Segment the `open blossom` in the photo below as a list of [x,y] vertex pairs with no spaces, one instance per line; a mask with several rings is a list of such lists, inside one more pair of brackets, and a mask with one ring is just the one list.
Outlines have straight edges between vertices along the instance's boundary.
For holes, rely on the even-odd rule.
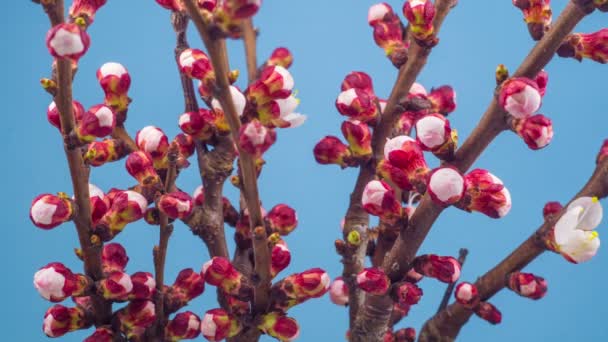
[[475,285],[467,282],[462,282],[457,285],[454,294],[456,301],[462,305],[466,308],[471,309],[475,307],[479,303],[480,299],[479,296],[478,291]]
[[339,112],[353,120],[358,120],[364,122],[368,122],[373,120],[378,116],[379,112],[377,104],[375,103],[376,97],[364,90],[355,88],[351,88],[340,93],[336,101],[336,107]]
[[313,151],[316,161],[320,164],[336,164],[344,168],[348,165],[347,160],[351,157],[351,153],[347,146],[338,137],[332,136],[326,136],[319,141],[315,146]]
[[126,251],[122,245],[118,243],[107,243],[109,244],[104,244],[102,252],[102,268],[104,273],[108,274],[114,272],[123,272],[129,260],[129,258],[126,253]]
[[567,207],[566,211],[555,225],[553,232],[553,241],[558,252],[562,254],[567,260],[573,263],[578,263],[590,260],[597,252],[600,246],[599,234],[594,229],[600,224],[603,214],[603,210],[601,205],[596,197],[580,197],[574,201]]
[[419,273],[446,283],[452,283],[458,280],[460,273],[461,265],[455,258],[447,256],[439,256],[432,254],[417,256],[413,263],[414,270]]
[[297,226],[298,222],[297,215],[296,211],[292,208],[285,204],[278,204],[271,209],[265,217],[270,229],[275,232],[278,232],[280,235],[285,236],[291,233]]
[[38,196],[32,201],[30,209],[30,218],[32,222],[36,227],[48,230],[54,228],[63,223],[69,221],[72,217],[74,210],[72,202],[64,196],[58,196],[50,194],[43,194]]
[[349,299],[349,293],[348,288],[342,277],[337,277],[330,285],[329,293],[330,299],[334,304],[343,306],[348,305]]
[[48,31],[46,38],[46,44],[49,51],[52,56],[58,58],[68,58],[76,61],[85,54],[89,47],[90,43],[90,38],[86,31],[76,24],[68,23],[62,23],[55,26]]
[[451,86],[445,85],[437,88],[433,88],[429,94],[425,96],[431,103],[431,111],[440,113],[444,115],[447,115],[453,112],[456,108],[456,94],[454,90]]
[[130,276],[123,272],[112,272],[104,278],[97,283],[97,289],[103,298],[110,300],[117,301],[124,301],[128,299],[128,297],[133,289],[133,284]]
[[465,180],[461,173],[457,169],[449,167],[444,167],[433,170],[430,174],[427,188],[430,195],[434,202],[442,206],[446,206],[457,203],[464,196],[465,188]]
[[149,153],[141,151],[137,151],[130,153],[126,161],[126,168],[129,174],[135,178],[138,182],[140,184],[144,186],[150,186],[154,185],[159,184],[161,180],[159,176],[154,168],[153,160]]
[[178,314],[171,320],[167,324],[165,328],[165,338],[169,341],[179,341],[185,339],[194,339],[200,335],[201,331],[201,321],[199,317],[191,311],[186,311]]
[[[424,157],[422,150],[416,141],[410,137],[405,135],[401,135],[388,140],[385,145],[384,152],[384,157],[387,164],[378,166],[378,172],[384,177],[388,176],[393,181],[403,190],[409,190],[416,189],[423,194],[426,190],[426,180],[429,170]],[[406,179],[394,179],[390,176],[399,176],[399,173],[390,170],[391,166],[399,170]]]
[[201,322],[200,327],[203,337],[209,341],[221,341],[225,339],[230,338],[238,334],[242,328],[239,322],[235,317],[224,310],[225,309],[213,309],[206,312]]
[[[61,131],[60,113],[54,101],[50,103],[47,109],[47,118],[50,123]],[[84,108],[80,102],[76,101],[72,101],[72,114],[76,122],[80,121],[85,112]]]
[[371,294],[378,295],[384,295],[388,290],[390,285],[390,281],[386,274],[382,270],[378,268],[367,268],[358,273],[356,280],[358,287],[364,291]]
[[191,214],[193,209],[193,205],[191,197],[187,194],[178,190],[173,192],[162,195],[159,201],[159,209],[169,217],[175,219],[183,219],[187,217]]
[[476,169],[465,175],[466,186],[465,197],[456,205],[460,208],[467,211],[478,211],[492,218],[501,218],[508,214],[512,206],[510,193],[501,180],[486,170],[480,169]]
[[349,144],[349,148],[354,158],[355,157],[369,157],[372,153],[372,148],[371,144],[372,140],[372,134],[368,124],[357,120],[349,120],[342,123],[341,129],[344,136]]
[[85,318],[85,314],[83,310],[77,307],[73,308],[68,308],[64,306],[57,304],[47,310],[45,314],[42,328],[45,334],[49,337],[59,337],[64,335],[69,332],[85,328],[89,324]]
[[433,152],[436,155],[443,159],[448,159],[452,157],[456,148],[457,140],[457,135],[456,131],[452,129],[448,120],[442,115],[438,113],[434,113],[420,118],[416,123],[416,139],[420,147],[424,150]]
[[52,302],[60,302],[71,296],[82,296],[90,285],[90,281],[86,276],[79,274],[75,274],[61,263],[55,262],[45,266],[36,272],[34,276],[34,286],[42,297]]
[[119,329],[126,335],[129,340],[134,339],[141,338],[145,332],[147,328],[153,324],[156,318],[155,306],[154,302],[147,300],[136,300],[129,302],[129,304],[115,313]]
[[255,119],[241,126],[239,134],[239,144],[242,149],[254,156],[259,157],[271,147],[276,140],[276,132],[272,129],[264,126],[256,119]]
[[[581,33],[576,33],[572,34],[563,42],[561,47],[558,50],[558,54],[562,57],[572,57],[580,61],[584,58],[587,58],[602,64],[608,63],[608,27],[595,32],[587,34]],[[608,5],[603,5],[607,7]]]
[[541,149],[547,146],[552,140],[554,132],[553,131],[552,120],[541,114],[537,114],[532,116],[521,119],[516,119],[512,121],[513,129],[524,141],[530,148],[534,150]]
[[95,105],[85,112],[81,119],[76,125],[75,130],[80,140],[87,142],[91,142],[97,138],[102,138],[112,133],[116,125],[116,115],[112,109],[104,105]]
[[266,62],[267,66],[277,65],[283,67],[287,69],[292,65],[294,57],[290,50],[284,47],[277,47],[271,54],[271,55]]
[[262,323],[257,327],[263,332],[281,341],[289,342],[295,340],[299,335],[300,328],[296,320],[281,313],[277,312],[272,312],[262,316]]
[[294,86],[294,79],[287,69],[278,65],[268,66],[261,71],[259,79],[250,85],[247,91],[247,97],[251,100],[255,101],[256,105],[261,105],[275,99],[283,99],[287,98],[292,94],[292,90]]
[[407,0],[404,4],[403,9],[403,13],[409,22],[410,24],[410,31],[415,38],[421,40],[425,40],[432,36],[434,32],[433,21],[435,14],[435,7],[431,0]]
[[515,118],[522,119],[530,116],[540,108],[542,100],[539,88],[535,81],[522,77],[515,78],[512,78],[504,82],[500,89],[499,100],[500,106]]
[[391,297],[398,303],[402,305],[414,305],[418,303],[423,295],[423,290],[413,283],[407,282],[402,282],[392,288],[391,293]]
[[541,298],[546,294],[547,290],[547,283],[544,278],[535,275],[530,273],[513,272],[509,276],[507,284],[509,288],[521,296],[537,300]]
[[485,302],[481,302],[479,305],[474,308],[474,311],[477,316],[481,318],[494,325],[500,323],[502,319],[502,315],[500,311],[493,305],[489,303]]
[[383,220],[387,222],[394,222],[402,216],[402,209],[400,203],[395,196],[395,192],[385,181],[373,180],[366,185],[362,195],[362,205],[365,210],[372,215],[378,216]]
[[520,9],[521,9],[524,15],[524,20],[528,25],[529,32],[534,40],[540,40],[549,28],[552,21],[552,10],[550,6],[550,0],[536,0],[532,1],[526,0],[525,1],[519,0],[513,0],[513,4]]

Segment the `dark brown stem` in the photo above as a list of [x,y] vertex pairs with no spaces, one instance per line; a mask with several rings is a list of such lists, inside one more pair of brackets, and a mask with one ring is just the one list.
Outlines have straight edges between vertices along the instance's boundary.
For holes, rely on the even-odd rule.
[[[444,309],[447,305],[457,283],[453,282],[448,285],[445,292],[441,302],[439,306],[438,311],[439,312]],[[467,254],[468,256],[468,250],[465,248],[463,248],[459,250],[459,255],[458,260],[460,264],[461,268],[461,272],[463,267],[466,260]]]
[[124,145],[127,149],[127,154],[138,150],[139,149],[136,143],[133,139],[128,133],[123,125],[118,125],[120,126],[116,126],[112,133],[112,137],[114,138],[122,141]]

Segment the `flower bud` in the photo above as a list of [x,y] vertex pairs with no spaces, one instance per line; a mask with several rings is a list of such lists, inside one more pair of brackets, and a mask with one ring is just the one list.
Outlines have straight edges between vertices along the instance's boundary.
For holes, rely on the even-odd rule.
[[181,72],[194,79],[198,79],[206,83],[211,82],[215,80],[215,74],[210,60],[204,52],[198,49],[185,49],[179,56],[178,62]]
[[169,10],[177,12],[182,11],[184,10],[181,0],[156,0],[157,3],[163,7]]
[[165,339],[169,341],[180,341],[186,339],[194,339],[200,335],[201,329],[201,321],[199,317],[195,314],[189,311],[188,311],[177,314],[172,320],[170,320],[167,324],[165,328]]
[[83,157],[84,161],[89,165],[95,167],[101,166],[107,163],[119,160],[125,155],[125,148],[123,144],[120,140],[110,139],[106,139],[102,141],[95,141],[89,144],[87,151]]
[[291,254],[287,246],[283,243],[277,243],[272,247],[271,256],[271,276],[274,277],[283,270],[290,264],[291,258]]
[[296,228],[298,223],[296,211],[292,208],[284,204],[278,204],[271,209],[266,216],[266,219],[271,230],[278,233],[283,236],[287,236]]
[[600,246],[599,234],[594,229],[600,224],[603,214],[603,209],[597,197],[580,197],[570,203],[565,212],[554,226],[551,245],[569,261],[573,263],[578,263],[590,260],[597,252]]
[[247,97],[253,100],[259,105],[269,102],[271,100],[280,98],[284,99],[291,95],[294,84],[293,78],[289,71],[281,66],[275,65],[264,68],[260,75],[259,79],[249,86],[247,93]]
[[257,328],[270,336],[282,341],[294,341],[299,335],[300,328],[296,320],[281,313],[276,312],[272,312],[263,316],[262,322]]
[[350,89],[359,89],[364,91],[372,95],[374,94],[373,85],[372,79],[367,73],[359,71],[353,71],[346,76],[343,81],[341,85],[341,90],[346,91]]
[[[60,113],[54,101],[47,107],[47,118],[50,123],[61,131]],[[72,112],[75,122],[79,122],[85,113],[84,108],[80,102],[76,101],[72,101],[72,105],[73,107]]]
[[294,59],[291,51],[284,47],[279,47],[274,50],[269,58],[266,63],[267,66],[280,66],[287,69],[292,65]]
[[537,75],[535,79],[536,84],[537,83],[541,97],[544,97],[548,83],[549,79],[548,73],[543,69]]
[[223,11],[230,17],[231,21],[246,19],[251,17],[256,14],[259,9],[261,5],[262,0],[232,0],[220,2]]
[[402,305],[409,305],[409,306],[417,304],[420,300],[423,294],[423,290],[416,285],[416,284],[408,282],[401,282],[401,283],[394,285],[391,291],[391,296],[394,301]]
[[499,103],[502,108],[515,118],[522,119],[530,116],[540,108],[542,100],[539,88],[535,81],[522,77],[518,77],[509,79],[502,84],[499,95]]
[[474,310],[476,315],[494,325],[501,323],[502,316],[501,312],[493,305],[489,303],[485,302],[481,302]]
[[375,216],[379,216],[381,220],[391,223],[395,222],[402,216],[402,212],[400,202],[396,199],[394,190],[385,181],[373,180],[366,185],[362,195],[362,204],[364,209],[370,214]]
[[523,119],[516,119],[512,121],[513,130],[523,139],[530,149],[535,150],[541,149],[547,146],[552,140],[554,132],[553,132],[552,120],[541,114],[537,114]]
[[93,184],[89,184],[89,195],[91,210],[91,220],[93,225],[96,225],[110,207],[110,203],[109,199],[105,197],[103,191]]
[[396,321],[400,321],[401,320],[408,315],[411,308],[411,306],[397,302],[393,304],[393,311],[392,315]]
[[205,281],[203,277],[192,269],[188,267],[188,269],[181,270],[172,286],[172,290],[179,292],[184,303],[186,303],[197,297],[203,293],[205,287],[204,285]]
[[424,41],[428,39],[434,34],[433,20],[435,16],[435,7],[430,0],[407,0],[404,4],[403,9],[403,13],[410,24],[410,32],[414,38]]
[[60,302],[71,296],[82,296],[91,284],[89,279],[85,276],[80,274],[75,274],[61,263],[50,263],[36,272],[34,276],[34,286],[42,297],[52,302]]
[[94,21],[95,15],[100,8],[106,4],[107,0],[74,0],[71,5],[69,9],[69,16],[74,20],[77,18],[85,18],[85,19],[89,25]]
[[58,58],[68,58],[76,61],[85,54],[89,47],[90,43],[90,38],[86,31],[76,24],[68,23],[62,23],[55,26],[48,31],[46,38],[46,43],[48,50],[53,57]]
[[555,202],[547,202],[543,208],[543,218],[546,220],[555,215],[559,214],[563,208],[563,207],[559,202],[553,201]]
[[116,124],[116,115],[110,108],[104,105],[97,105],[92,107],[84,114],[82,118],[77,124],[75,130],[80,140],[86,142],[91,142],[97,137],[102,138],[112,133]]
[[126,253],[126,251],[122,245],[118,243],[107,243],[109,244],[104,244],[102,252],[102,269],[105,274],[108,274],[114,272],[124,272],[126,266],[129,260],[129,258]]
[[351,153],[347,146],[339,140],[341,139],[334,136],[326,136],[318,142],[315,146],[313,151],[316,161],[320,164],[326,165],[327,164],[335,164],[340,165],[343,169],[348,165],[347,160],[351,158]]
[[476,169],[465,175],[465,195],[462,200],[457,206],[462,209],[469,212],[474,211],[480,212],[492,218],[501,218],[508,214],[512,206],[510,193],[501,180],[486,170],[480,169]]
[[472,309],[477,306],[480,300],[479,296],[478,291],[475,285],[467,282],[463,282],[458,284],[454,292],[454,294],[456,301],[468,309]]
[[97,283],[97,289],[99,294],[104,298],[108,300],[117,301],[123,301],[127,300],[130,294],[133,289],[133,284],[129,275],[123,272],[112,272],[103,279]]
[[141,151],[149,153],[153,160],[155,168],[160,168],[159,166],[163,164],[163,159],[166,155],[169,148],[169,144],[168,139],[164,132],[159,128],[152,126],[146,126],[137,132],[135,140],[137,145]]
[[426,163],[422,150],[415,140],[408,136],[402,135],[391,139],[386,142],[384,150],[384,156],[386,161],[403,172],[406,176],[409,184],[403,184],[402,190],[411,190],[415,187],[421,193],[425,193],[426,177],[429,171],[430,171]]
[[388,20],[386,20],[376,23],[373,27],[373,37],[376,44],[385,51],[386,56],[390,59],[393,65],[398,68],[407,62],[409,42],[403,42],[403,30],[401,21],[396,15]]
[[206,312],[202,320],[200,327],[203,337],[209,341],[219,341],[236,336],[240,332],[242,328],[238,320],[232,315],[228,313],[223,309],[213,309]]
[[547,283],[544,278],[535,275],[530,273],[513,272],[509,276],[507,286],[513,291],[521,296],[536,300],[543,298],[547,291]]
[[371,146],[372,134],[368,124],[355,120],[343,122],[341,128],[343,135],[348,142],[350,150],[354,158],[364,158],[369,157],[372,153],[372,148]]
[[72,202],[64,196],[57,196],[50,194],[41,194],[32,201],[30,209],[30,218],[32,222],[36,227],[47,230],[52,229],[65,222],[71,220],[74,210]]
[[440,206],[448,206],[456,203],[461,200],[465,192],[465,180],[461,173],[457,169],[450,167],[443,167],[433,170],[430,174],[427,189],[433,201]]
[[156,282],[154,277],[151,273],[145,272],[136,272],[130,276],[133,288],[128,298],[129,300],[140,299],[153,299],[154,294],[156,290]]
[[416,257],[413,263],[414,270],[419,273],[446,283],[453,283],[457,281],[460,276],[460,271],[461,267],[459,262],[455,258],[447,256],[439,256],[432,254],[429,254]]
[[442,159],[452,159],[457,143],[457,135],[456,131],[451,129],[449,121],[441,114],[435,113],[423,117],[416,122],[416,139],[419,145],[423,150],[430,151]]
[[130,153],[126,161],[126,168],[129,174],[135,178],[141,186],[151,186],[155,185],[160,184],[161,180],[159,176],[154,168],[153,161],[149,153],[141,151],[137,151]]
[[401,189],[413,189],[408,179],[407,175],[403,171],[389,163],[387,160],[383,159],[378,163],[376,171],[381,178],[390,180],[394,184]]
[[228,259],[221,257],[213,257],[211,260],[204,264],[201,273],[208,284],[219,287],[226,293],[236,296],[240,294],[241,290],[246,290],[243,285],[244,279],[243,275],[232,265]]
[[118,190],[112,197],[112,204],[109,211],[104,215],[100,221],[100,225],[96,227],[96,232],[106,241],[113,238],[116,235],[121,232],[128,223],[134,222],[142,218],[148,204],[147,200],[140,194],[134,191],[129,190],[125,191]]
[[126,68],[122,64],[114,62],[109,62],[102,65],[97,71],[97,78],[106,96],[112,94],[126,94],[130,88],[131,80],[130,76]]
[[161,196],[158,205],[159,205],[159,209],[169,217],[173,219],[183,219],[187,217],[192,213],[193,207],[192,201],[191,197],[187,194],[183,192],[179,191],[173,191],[175,192],[168,193]]
[[195,143],[191,135],[180,133],[175,136],[172,142],[177,145],[180,157],[186,159],[191,156],[192,156],[195,150]]
[[[221,104],[218,99],[213,98],[211,102],[212,107],[215,114],[215,118],[214,123],[219,133],[224,134],[230,133],[230,127],[226,119],[226,114],[225,116],[224,110]],[[234,86],[230,86],[230,90],[233,102],[237,115],[241,117],[247,104],[247,100],[245,96],[238,88]]]
[[201,109],[197,112],[187,112],[181,115],[179,119],[179,126],[183,132],[196,138],[203,141],[209,140],[214,135],[214,126],[215,116],[212,111],[205,109]]
[[415,342],[416,338],[416,331],[414,328],[408,327],[410,328],[406,328],[398,330],[394,333],[395,342]]
[[389,4],[383,2],[383,3],[374,4],[369,8],[368,15],[368,23],[370,26],[374,26],[379,23],[385,21],[389,21],[393,20],[396,16],[392,8]]
[[349,301],[349,292],[348,287],[344,281],[342,277],[337,277],[330,285],[329,293],[330,299],[333,303],[337,305],[344,306],[348,305]]
[[241,126],[239,134],[239,144],[242,149],[254,156],[259,157],[271,147],[276,140],[276,132],[272,129],[265,127],[256,119],[255,119]]
[[349,117],[350,119],[365,122],[371,121],[375,119],[379,113],[377,104],[375,103],[376,97],[363,90],[355,88],[351,88],[340,93],[336,101],[336,108],[341,114]]
[[148,327],[149,327],[155,322],[156,318],[155,307],[154,302],[147,300],[133,300],[126,306],[115,313],[118,323],[119,329],[126,335],[129,340],[141,338]]
[[96,329],[93,334],[83,340],[83,342],[112,342],[114,338],[114,333],[110,327],[104,326]]
[[558,50],[557,52],[560,57],[571,57],[581,61],[584,57],[603,64],[608,63],[608,28],[604,28],[596,32],[587,34],[580,33],[576,33],[569,35]]
[[318,268],[314,268],[303,272],[290,275],[274,285],[271,290],[271,297],[274,301],[272,307],[285,313],[289,308],[313,298],[318,298],[322,296],[329,290],[330,280],[329,275],[323,270]]
[[548,29],[549,30],[552,19],[552,10],[550,6],[550,0],[520,1],[515,0],[514,5],[522,10],[524,15],[524,20],[528,25],[529,32],[534,40],[540,40]]
[[300,100],[293,95],[291,95],[285,99],[278,99],[272,100],[260,106],[258,106],[257,111],[260,121],[266,126],[270,128],[278,127],[283,128],[294,128],[303,124],[307,118],[306,116],[295,112],[296,109],[299,104]]
[[379,268],[367,268],[358,273],[356,279],[358,287],[365,292],[375,295],[384,295],[388,291],[390,283],[389,279],[383,271]]
[[85,328],[87,326],[91,324],[86,321],[84,311],[78,307],[74,308],[70,308],[57,304],[47,310],[44,316],[43,326],[42,327],[45,334],[49,337],[59,337],[64,335],[69,332]]
[[431,111],[440,113],[446,116],[456,110],[456,94],[451,86],[444,85],[438,88],[433,88],[430,93],[426,95],[427,99],[431,102]]

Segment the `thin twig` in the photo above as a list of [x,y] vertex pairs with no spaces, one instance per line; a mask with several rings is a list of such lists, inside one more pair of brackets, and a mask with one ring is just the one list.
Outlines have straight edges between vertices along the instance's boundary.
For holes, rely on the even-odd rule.
[[248,76],[248,83],[251,84],[257,79],[258,75],[257,57],[256,42],[257,35],[254,28],[253,24],[252,19],[245,20],[241,26],[242,30],[242,35],[245,49],[246,61]]
[[[445,292],[437,312],[439,312],[445,308],[448,304],[450,297],[451,297],[455,287],[456,283],[454,282],[448,285]],[[461,272],[463,267],[466,260],[466,258],[468,254],[468,250],[466,248],[462,248],[459,250],[459,254],[458,261],[461,267]]]

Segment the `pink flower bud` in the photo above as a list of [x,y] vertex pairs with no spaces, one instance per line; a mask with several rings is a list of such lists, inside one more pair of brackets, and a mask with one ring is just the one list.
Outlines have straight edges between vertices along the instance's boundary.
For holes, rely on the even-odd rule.
[[604,28],[596,32],[587,34],[579,33],[572,34],[567,38],[558,51],[558,54],[563,57],[572,57],[580,61],[585,58],[604,64],[608,62],[608,28]]
[[259,157],[271,147],[276,140],[276,132],[272,129],[265,127],[256,119],[255,119],[241,126],[239,134],[239,144],[242,149],[254,156]]
[[179,55],[178,63],[181,71],[188,76],[194,79],[198,79],[207,82],[215,80],[215,74],[211,62],[208,57],[203,51],[196,49],[186,49]]
[[486,170],[480,169],[475,169],[467,174],[465,177],[466,184],[465,189],[466,189],[464,198],[458,205],[458,207],[469,212],[474,211],[480,212],[492,218],[501,218],[508,214],[512,206],[510,193],[501,180]]
[[203,337],[209,341],[219,341],[236,336],[240,332],[242,328],[238,320],[232,315],[228,313],[223,309],[213,309],[206,312],[202,320],[200,327]]
[[339,140],[341,139],[334,136],[326,136],[318,142],[315,146],[313,151],[316,161],[320,164],[335,164],[340,165],[343,169],[348,165],[347,160],[351,157],[351,153],[347,146]]
[[429,254],[416,257],[413,263],[414,270],[419,273],[446,283],[452,283],[457,281],[460,276],[460,271],[461,267],[459,262],[455,258],[447,256],[439,256],[432,254]]
[[347,286],[342,277],[337,277],[330,285],[329,293],[330,299],[334,304],[344,306],[348,305],[349,301],[349,291]]
[[91,219],[93,224],[96,225],[110,207],[110,203],[109,199],[105,197],[103,191],[93,184],[89,184],[89,192],[91,211]]
[[278,232],[279,234],[284,236],[288,235],[296,228],[298,223],[296,211],[292,208],[284,204],[278,204],[270,210],[266,216],[266,219],[270,227],[274,232]]
[[394,300],[402,305],[407,305],[409,306],[417,304],[420,300],[423,294],[423,290],[416,285],[416,284],[408,282],[403,282],[393,287],[391,295]]
[[220,2],[223,10],[227,13],[231,20],[237,20],[246,19],[251,17],[256,14],[260,7],[263,0],[231,0],[229,1],[224,1]]
[[90,325],[85,318],[85,314],[81,308],[70,308],[57,304],[47,310],[44,316],[43,326],[42,327],[45,334],[49,337],[59,337],[64,335],[69,332],[85,328],[86,326]]
[[279,47],[274,50],[269,58],[266,63],[267,65],[272,66],[277,65],[287,69],[292,65],[294,59],[291,51],[284,47]]
[[90,142],[97,138],[102,138],[112,133],[116,124],[116,115],[110,108],[104,105],[97,105],[90,108],[83,116],[75,128],[77,134],[81,141]]
[[228,259],[221,257],[213,257],[211,260],[204,264],[201,273],[204,277],[204,279],[208,284],[219,287],[227,293],[233,295],[237,295],[241,289],[243,280],[243,275],[232,265]]
[[384,295],[388,291],[390,283],[389,279],[383,271],[379,268],[366,268],[358,274],[356,279],[358,287],[362,290],[368,293],[375,295]]
[[160,197],[159,204],[159,209],[169,217],[175,219],[183,219],[189,216],[192,212],[193,206],[191,197],[187,194],[183,192],[179,191],[174,192],[165,194]]
[[274,277],[283,270],[290,264],[291,258],[291,254],[287,246],[283,243],[278,243],[273,246],[271,253],[271,276]]
[[294,292],[299,299],[306,297],[307,298],[317,298],[322,296],[329,290],[330,282],[331,281],[329,275],[323,270],[319,268],[314,268],[294,275],[293,283]]
[[535,79],[535,81],[539,87],[539,91],[542,97],[544,97],[548,83],[549,79],[548,73],[543,69],[537,75]]
[[456,301],[468,309],[472,309],[476,307],[480,300],[477,289],[475,285],[467,282],[463,282],[458,284],[455,290],[454,294]]
[[[47,118],[50,123],[61,131],[60,113],[54,101],[47,107]],[[72,104],[73,107],[72,112],[76,122],[79,122],[82,118],[84,114],[84,108],[81,103],[77,101],[73,101]]]
[[540,108],[542,100],[539,88],[535,81],[522,77],[512,78],[504,82],[501,87],[499,97],[499,102],[501,107],[515,118],[522,119],[530,116]]
[[74,0],[71,5],[69,9],[69,14],[70,18],[75,19],[81,17],[86,18],[89,25],[94,21],[95,14],[100,8],[106,4],[107,0]]
[[544,278],[535,275],[530,273],[513,272],[509,275],[508,284],[509,289],[515,292],[521,296],[536,300],[543,298],[547,291],[547,283]]
[[137,272],[131,275],[131,279],[133,286],[133,288],[128,298],[129,300],[140,299],[153,299],[154,294],[156,290],[156,282],[154,277],[151,273],[145,272]]
[[341,114],[347,116],[353,120],[358,120],[363,122],[367,122],[375,119],[379,113],[377,104],[375,102],[375,96],[371,95],[366,91],[355,88],[351,88],[340,93],[336,101],[336,108]]
[[199,274],[190,268],[181,270],[172,286],[173,290],[180,292],[183,296],[182,298],[184,301],[186,303],[199,296],[203,293],[205,288],[204,283],[205,283],[204,278]]
[[449,121],[442,114],[435,113],[423,117],[416,122],[416,139],[422,149],[427,151],[431,151],[434,153],[444,155],[452,155],[456,144]]
[[374,26],[379,23],[385,21],[389,21],[393,20],[396,16],[392,8],[389,4],[383,2],[383,3],[374,4],[369,8],[368,15],[368,23],[370,26]]
[[161,164],[169,148],[168,138],[161,129],[153,126],[146,126],[137,132],[135,140],[137,145],[141,151],[149,153],[153,160],[156,168]]
[[438,88],[433,88],[428,96],[427,94],[427,98],[432,104],[431,111],[440,113],[446,116],[456,110],[456,94],[452,87],[446,85]]
[[282,341],[286,341],[287,342],[295,340],[299,335],[300,328],[296,320],[281,313],[276,312],[272,312],[263,316],[262,322],[258,327],[259,329],[270,336]]
[[433,4],[430,0],[407,0],[404,4],[403,9],[403,13],[410,24],[410,32],[417,40],[425,40],[432,36],[434,32],[433,21],[435,14],[435,8]]
[[105,327],[100,327],[95,330],[93,334],[83,340],[83,342],[112,342],[114,338],[114,333],[110,327],[107,327],[103,326]]
[[524,20],[528,25],[529,32],[534,40],[540,40],[548,29],[549,30],[552,19],[552,11],[550,5],[550,0],[523,1],[515,0],[513,2],[515,6],[521,9],[524,15]]
[[546,147],[552,140],[554,132],[553,131],[552,120],[541,114],[537,114],[523,119],[515,119],[512,123],[514,131],[521,137],[522,137],[530,149],[537,150]]
[[179,119],[179,126],[183,132],[199,139],[200,140],[205,141],[211,138],[214,133],[214,126],[215,116],[212,111],[205,109],[201,109],[197,112],[187,112],[181,115]]
[[125,156],[125,149],[123,144],[120,140],[110,139],[106,139],[102,141],[95,141],[89,144],[88,149],[83,158],[86,163],[91,166],[96,167],[101,166],[109,162],[116,161]]
[[493,305],[489,303],[485,302],[481,302],[474,310],[476,315],[494,325],[499,324],[502,319],[502,315],[500,311]]
[[75,274],[61,263],[55,262],[45,266],[35,273],[34,278],[34,286],[42,297],[52,302],[60,302],[71,296],[82,296],[89,287],[91,283],[86,276],[79,274]]
[[400,202],[396,199],[394,190],[385,181],[373,180],[367,184],[363,192],[362,201],[363,208],[372,215],[378,216],[383,220],[387,222],[394,222],[402,216],[402,212]]
[[181,0],[156,0],[157,3],[163,7],[169,10],[178,12],[183,10],[183,6],[181,2]]
[[138,339],[142,337],[148,327],[149,327],[155,322],[156,318],[155,307],[154,302],[147,300],[135,300],[130,302],[127,306],[121,309],[115,313],[118,323],[119,329],[126,335],[129,340],[134,339]]
[[343,122],[341,128],[343,134],[345,138],[349,143],[349,147],[353,157],[369,157],[372,153],[372,148],[371,146],[372,134],[368,124],[355,120]]
[[126,168],[129,174],[135,178],[138,182],[140,184],[144,186],[150,186],[154,185],[159,184],[161,180],[154,167],[153,161],[149,153],[141,151],[136,151],[129,154],[129,155],[126,161]]
[[130,294],[133,289],[133,284],[129,275],[123,272],[112,272],[103,279],[97,283],[97,289],[99,294],[104,298],[108,300],[117,301],[123,301],[127,300]]
[[47,230],[52,229],[65,222],[71,220],[74,210],[73,206],[71,201],[65,197],[61,196],[57,196],[50,194],[41,194],[32,201],[30,209],[30,218],[32,222],[36,227]]
[[90,43],[90,38],[86,31],[82,29],[78,25],[70,23],[63,23],[55,26],[48,31],[46,38],[46,43],[48,50],[53,57],[58,58],[68,58],[76,61],[85,54],[89,47]]
[[119,190],[112,197],[112,204],[109,211],[104,215],[100,221],[100,226],[96,226],[96,233],[100,234],[105,241],[109,240],[122,231],[127,224],[141,219],[148,205],[147,199],[140,194],[134,191],[123,191]]
[[259,105],[269,102],[271,100],[280,98],[284,99],[291,95],[294,84],[293,78],[289,71],[281,66],[275,65],[264,68],[260,75],[259,79],[249,86],[247,93],[247,97],[254,100]]
[[195,150],[195,144],[194,139],[190,135],[182,133],[178,133],[173,140],[174,143],[177,144],[180,157],[186,158],[191,157]]
[[401,188],[404,190],[410,190],[414,188],[418,189],[421,194],[425,192],[426,178],[429,170],[420,147],[414,139],[405,135],[401,135],[391,139],[386,142],[384,150],[384,157],[391,165],[401,170],[406,176],[410,185]]
[[102,268],[104,273],[107,274],[114,272],[123,272],[129,260],[129,259],[123,246],[118,243],[107,243],[109,244],[104,244],[102,252]]
[[126,68],[122,64],[114,62],[109,62],[102,65],[97,71],[97,78],[106,95],[111,94],[125,94],[128,92],[131,82],[130,76]]
[[546,220],[550,218],[551,216],[556,215],[563,209],[563,206],[558,202],[553,201],[555,202],[547,202],[543,208],[543,218]]
[[172,320],[170,320],[167,324],[165,328],[165,339],[169,341],[179,341],[185,339],[193,339],[197,338],[200,334],[201,330],[201,321],[199,317],[195,314],[189,311],[188,311],[177,314]]
[[353,71],[346,76],[343,81],[341,85],[341,90],[346,91],[350,89],[359,89],[373,95],[374,93],[373,87],[373,83],[371,77],[367,73],[359,71]]
[[465,180],[461,173],[457,169],[450,167],[444,167],[433,170],[430,174],[427,188],[431,197],[436,204],[443,206],[448,206],[456,203],[461,200],[465,192]]

